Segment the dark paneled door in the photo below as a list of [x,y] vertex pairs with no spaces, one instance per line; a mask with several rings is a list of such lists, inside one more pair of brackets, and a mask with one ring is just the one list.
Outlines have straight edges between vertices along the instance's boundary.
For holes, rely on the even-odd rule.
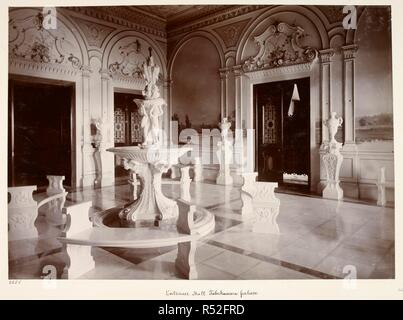
[[[127,93],[121,93],[115,92],[114,97],[114,142],[115,146],[136,146],[142,142],[141,119],[136,103],[132,100],[137,99],[142,99],[144,96]],[[116,163],[115,170],[115,176],[126,176],[127,172],[121,167],[119,163]]]
[[64,185],[71,186],[72,170],[71,160],[72,138],[71,134],[72,114],[72,98],[74,94],[74,89],[72,85],[56,85],[45,83],[41,83],[37,80],[32,80],[35,82],[10,80],[9,85],[9,143],[8,154],[9,158],[8,175],[8,184],[14,186],[30,185],[45,186],[49,183],[45,175],[65,175]]
[[258,85],[255,89],[256,122],[257,156],[257,164],[259,175],[259,180],[266,181],[282,181],[283,165],[283,160],[282,153],[283,149],[282,132],[282,97],[281,88],[274,87],[270,88],[266,86]]
[[[283,178],[285,173],[289,175],[296,175],[308,178],[310,175],[310,82],[309,78],[302,78],[287,81],[275,82],[254,85],[256,143],[257,147],[256,154],[256,166],[259,174],[258,179],[262,181],[275,181],[293,188],[289,180],[285,181]],[[292,115],[289,115],[291,101],[295,85],[296,85],[299,97],[299,101],[295,101]],[[302,182],[298,182],[297,188],[305,187],[309,187],[309,181],[307,180]]]

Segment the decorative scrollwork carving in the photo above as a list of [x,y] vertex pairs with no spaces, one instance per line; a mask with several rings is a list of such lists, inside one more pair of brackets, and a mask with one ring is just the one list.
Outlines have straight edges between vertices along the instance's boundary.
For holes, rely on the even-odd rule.
[[256,56],[248,58],[243,65],[243,69],[245,72],[265,68],[272,68],[309,62],[313,61],[316,57],[317,53],[316,49],[309,47],[303,47],[300,43],[300,39],[305,36],[304,31],[300,26],[291,26],[286,23],[282,22],[274,25],[271,25],[261,34],[253,38],[254,39],[259,49],[259,51]]
[[77,69],[81,69],[82,65],[82,61],[74,54],[75,50],[75,46],[68,40],[64,28],[60,26],[55,30],[51,29],[47,29],[43,27],[44,15],[40,12],[22,19],[11,19],[9,23],[10,27],[10,32],[9,51],[11,60],[17,58],[43,64],[59,64],[70,63],[73,68]]
[[112,75],[115,74],[141,79],[143,78],[143,71],[142,66],[147,60],[146,56],[141,52],[141,43],[137,40],[126,45],[119,47],[119,53],[122,60],[109,64],[108,70]]

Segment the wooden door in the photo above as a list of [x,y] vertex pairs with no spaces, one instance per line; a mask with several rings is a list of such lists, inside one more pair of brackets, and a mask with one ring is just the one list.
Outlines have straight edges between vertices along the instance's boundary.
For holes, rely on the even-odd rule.
[[72,98],[74,94],[74,88],[71,84],[61,85],[42,83],[38,78],[31,81],[10,80],[9,85],[9,161],[9,184],[14,186],[29,185],[46,186],[48,183],[46,175],[65,175],[64,185],[71,186],[72,179],[72,138],[71,134]]
[[283,162],[282,151],[283,147],[282,134],[282,96],[281,89],[276,87],[270,86],[260,85],[255,87],[255,98],[256,116],[255,123],[257,143],[257,166],[259,174],[258,179],[264,181],[275,181],[282,182]]

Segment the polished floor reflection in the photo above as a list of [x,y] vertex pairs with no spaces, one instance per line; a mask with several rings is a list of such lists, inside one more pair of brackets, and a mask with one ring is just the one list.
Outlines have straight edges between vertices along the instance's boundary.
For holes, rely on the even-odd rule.
[[[353,202],[340,202],[318,198],[280,193],[275,194],[281,201],[278,223],[281,234],[271,234],[253,233],[251,221],[243,220],[241,213],[242,204],[238,188],[220,186],[208,183],[192,183],[191,188],[192,201],[206,208],[216,216],[215,232],[199,241],[195,259],[199,279],[239,279],[343,279],[352,266],[360,279],[387,279],[395,277],[394,228],[394,209]],[[91,254],[95,262],[95,267],[81,275],[81,279],[182,279],[175,267],[177,246],[158,249],[92,248]],[[70,261],[66,249],[55,237],[63,235],[60,227],[47,222],[42,208],[36,223],[40,238],[9,241],[9,279],[39,279],[47,275],[45,266],[54,266],[59,279],[68,269]],[[129,200],[129,185],[120,185],[94,190],[87,190],[69,193],[65,206],[78,202],[92,200],[94,213],[122,205]],[[172,198],[179,197],[179,184],[163,184],[163,193]]]

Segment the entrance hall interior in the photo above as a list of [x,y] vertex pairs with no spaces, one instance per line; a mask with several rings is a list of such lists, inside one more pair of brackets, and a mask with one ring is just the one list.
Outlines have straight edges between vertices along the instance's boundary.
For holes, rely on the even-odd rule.
[[[45,267],[51,265],[54,279],[169,279],[216,280],[343,279],[347,266],[353,266],[358,279],[395,279],[394,140],[393,133],[391,15],[389,6],[357,6],[357,29],[344,29],[342,6],[286,5],[143,5],[139,6],[59,7],[50,10],[37,7],[10,7],[9,12],[8,151],[8,258],[10,279],[39,279],[49,272]],[[45,24],[48,16],[58,22],[56,27]]]

